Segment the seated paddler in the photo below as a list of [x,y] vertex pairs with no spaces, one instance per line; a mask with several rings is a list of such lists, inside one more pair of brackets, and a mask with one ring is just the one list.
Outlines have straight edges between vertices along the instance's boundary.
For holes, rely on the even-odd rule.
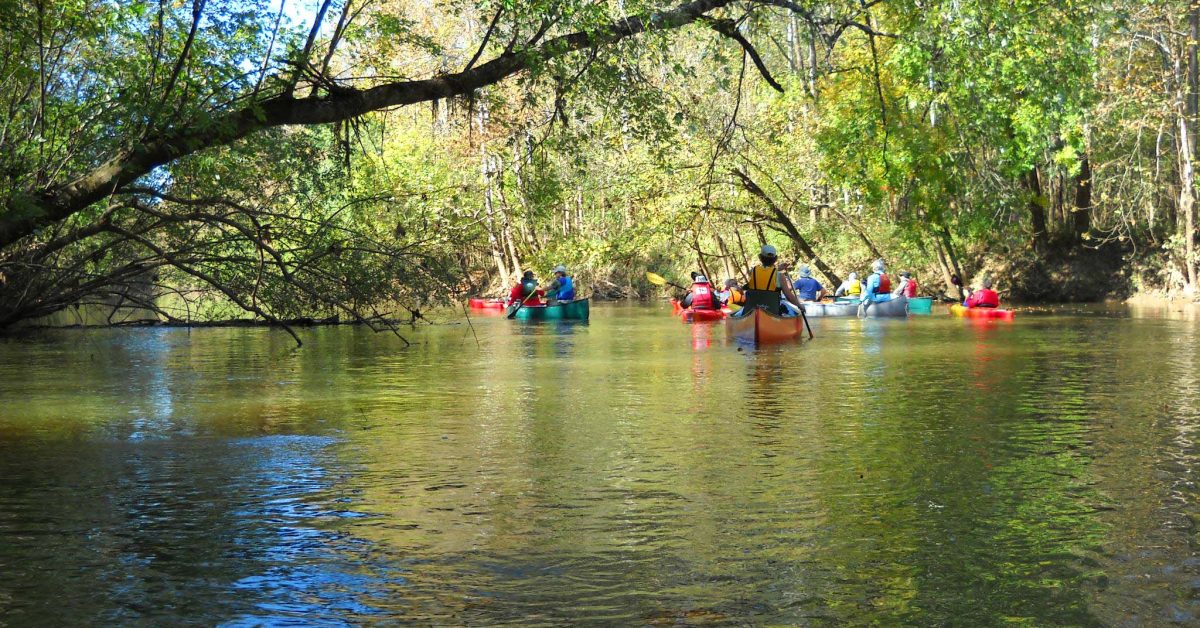
[[786,316],[795,315],[793,311],[784,306],[785,302],[791,304],[798,311],[803,309],[793,289],[792,282],[783,270],[777,268],[778,254],[774,246],[768,244],[762,246],[759,256],[760,265],[752,269],[749,280],[744,286],[745,307],[739,314],[744,315],[755,307],[761,307],[771,313]]

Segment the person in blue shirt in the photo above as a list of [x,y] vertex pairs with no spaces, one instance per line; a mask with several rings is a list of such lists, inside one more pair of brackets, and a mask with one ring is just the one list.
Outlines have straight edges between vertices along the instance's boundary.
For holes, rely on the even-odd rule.
[[557,265],[553,271],[555,278],[545,290],[551,302],[560,301],[571,301],[575,299],[575,290],[572,278],[567,275],[567,269],[562,265]]
[[872,265],[872,274],[867,278],[859,310],[859,317],[865,316],[866,311],[873,304],[888,301],[892,299],[890,280],[885,273],[885,265],[883,259],[876,259]]
[[811,302],[818,301],[825,295],[825,291],[819,281],[815,280],[811,275],[811,270],[809,266],[804,265],[799,268],[798,278],[793,285],[799,300]]

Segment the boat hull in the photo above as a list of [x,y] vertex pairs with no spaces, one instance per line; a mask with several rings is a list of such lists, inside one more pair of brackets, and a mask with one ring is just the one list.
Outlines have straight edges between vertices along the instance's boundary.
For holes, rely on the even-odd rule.
[[932,309],[933,301],[932,297],[914,297],[908,299],[908,310],[910,314],[932,314]]
[[958,304],[954,304],[949,309],[951,314],[958,317],[1006,320],[1013,320],[1015,313],[1011,310],[995,308],[968,308]]
[[[858,301],[840,301],[832,303],[804,303],[806,315],[810,318],[837,317],[854,317],[858,315],[859,305]],[[873,303],[867,310],[867,317],[873,318],[890,317],[905,317],[908,313],[908,299],[901,296],[887,301]]]
[[683,308],[678,300],[672,298],[672,313],[680,317],[682,322],[686,323],[703,322],[711,322],[725,319],[731,313],[729,309],[711,310],[699,310],[692,308]]
[[525,306],[516,311],[514,318],[518,320],[527,320],[531,321],[542,320],[588,320],[590,313],[588,299],[584,298],[551,306],[546,305],[538,306]]
[[474,309],[492,309],[503,310],[505,307],[505,301],[501,299],[469,298],[468,303],[469,308]]
[[756,308],[743,315],[726,317],[726,324],[727,335],[739,342],[760,345],[796,341],[802,337],[803,325],[803,320],[800,316],[786,318],[771,314],[760,308]]

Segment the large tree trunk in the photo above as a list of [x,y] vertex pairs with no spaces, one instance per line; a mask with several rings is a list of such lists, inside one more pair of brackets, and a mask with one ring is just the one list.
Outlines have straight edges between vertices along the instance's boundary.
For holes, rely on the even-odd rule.
[[1188,103],[1186,120],[1181,120],[1182,130],[1187,146],[1184,169],[1186,173],[1183,183],[1184,192],[1181,196],[1181,208],[1184,214],[1183,253],[1187,285],[1184,290],[1189,294],[1194,294],[1200,287],[1197,276],[1197,263],[1195,249],[1196,230],[1195,219],[1195,194],[1194,165],[1198,151],[1196,137],[1196,125],[1200,123],[1200,56],[1198,52],[1198,39],[1200,39],[1200,2],[1192,0],[1189,13],[1188,68]]
[[1074,178],[1075,184],[1075,196],[1071,223],[1074,240],[1078,243],[1091,228],[1092,189],[1092,172],[1089,156],[1085,153],[1082,158],[1078,175]]
[[1024,182],[1030,195],[1028,205],[1033,231],[1033,243],[1036,250],[1044,251],[1048,242],[1048,232],[1044,197],[1038,169],[1034,167],[1026,173]]

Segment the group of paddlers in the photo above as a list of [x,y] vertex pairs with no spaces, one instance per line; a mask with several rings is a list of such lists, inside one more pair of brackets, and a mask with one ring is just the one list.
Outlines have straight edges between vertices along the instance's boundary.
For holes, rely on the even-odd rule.
[[[778,262],[778,253],[773,245],[763,245],[758,256],[760,264],[752,269],[747,282],[741,286],[733,279],[726,279],[721,290],[716,290],[706,277],[692,272],[693,285],[682,301],[682,306],[700,310],[726,308],[737,311],[752,301],[771,310],[777,302],[779,314],[786,316],[799,315],[805,302],[817,302],[829,295],[819,281],[812,277],[811,269],[806,265],[800,266],[797,279],[793,281],[788,274],[789,268],[785,263]],[[860,282],[856,272],[849,273],[847,280],[837,287],[832,297],[855,299],[860,303],[860,314],[864,314],[873,304],[885,302],[900,297],[912,298],[918,296],[919,284],[909,271],[902,271],[894,283],[887,273],[884,260],[878,259],[873,262],[871,272],[864,281]],[[984,277],[978,290],[964,289],[968,296],[962,304],[966,307],[999,307],[999,296],[992,288],[992,278]]]
[[563,265],[558,265],[553,270],[554,279],[544,288],[539,288],[534,272],[530,270],[524,272],[511,290],[509,295],[505,302],[506,307],[523,301],[523,306],[530,306],[553,305],[559,302],[571,301],[576,298],[574,282]]

